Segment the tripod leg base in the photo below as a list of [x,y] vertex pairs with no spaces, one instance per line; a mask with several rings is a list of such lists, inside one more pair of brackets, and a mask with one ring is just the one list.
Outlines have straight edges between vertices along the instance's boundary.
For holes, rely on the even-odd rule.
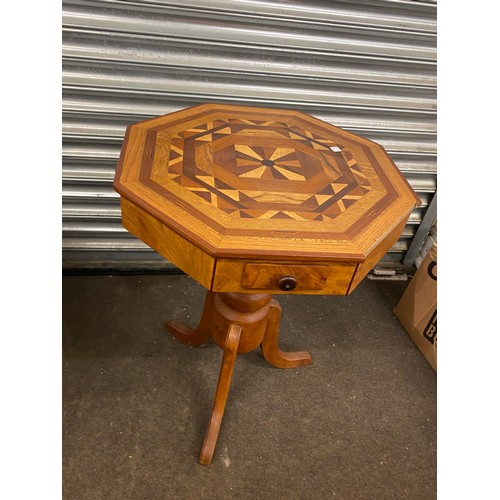
[[264,357],[272,366],[279,368],[293,368],[308,365],[312,363],[312,359],[310,354],[304,351],[296,352],[285,352],[278,348],[279,323],[281,316],[281,308],[278,302],[273,299],[270,304],[266,329],[261,345],[261,349]]
[[215,293],[209,291],[206,295],[204,307],[199,324],[196,329],[190,328],[177,320],[170,320],[165,324],[166,330],[179,341],[187,345],[197,347],[205,345],[208,341],[211,334],[210,323],[211,319]]
[[199,462],[203,465],[209,465],[212,461],[213,454],[215,449],[224,411],[229,390],[236,358],[241,332],[241,326],[233,324],[230,327],[226,337],[222,362],[212,412],[201,451]]

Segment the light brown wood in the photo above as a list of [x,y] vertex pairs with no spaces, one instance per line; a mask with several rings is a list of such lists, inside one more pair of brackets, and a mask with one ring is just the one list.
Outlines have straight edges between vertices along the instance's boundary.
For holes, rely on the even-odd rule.
[[404,228],[406,223],[406,219],[402,219],[392,230],[391,229],[382,241],[370,252],[369,257],[366,261],[358,265],[354,276],[352,282],[349,287],[348,294],[350,294],[363,279],[399,238],[400,235]]
[[[282,261],[274,262],[249,262],[244,260],[230,259],[218,259],[212,289],[217,292],[266,293],[280,294],[285,293],[316,294],[332,294],[343,295],[347,293],[356,267],[356,263],[323,263],[309,262],[297,263]],[[294,290],[288,291],[280,290],[277,283],[280,276],[287,275],[297,276],[298,284]]]
[[200,455],[200,464],[207,465],[211,463],[219,433],[220,428],[230,386],[242,328],[238,325],[232,324],[229,329],[225,340],[223,358],[215,396],[214,404]]
[[281,309],[278,302],[269,294],[215,293],[208,291],[203,312],[198,325],[194,330],[173,319],[166,323],[167,330],[179,340],[187,345],[200,346],[206,343],[210,336],[224,351],[212,412],[200,456],[200,464],[207,465],[211,463],[219,432],[237,354],[250,352],[260,346],[264,357],[272,366],[283,369],[303,366],[313,363],[310,354],[306,352],[285,352],[280,349],[278,343]]
[[196,276],[197,281],[207,289],[211,288],[215,264],[215,259],[197,246],[181,236],[136,205],[122,197],[121,201],[122,223],[125,228],[156,251],[161,255],[191,276]]
[[291,368],[308,365],[312,363],[312,359],[309,353],[303,352],[286,353],[281,350],[278,345],[279,323],[281,316],[281,308],[278,302],[273,299],[270,304],[270,309],[264,337],[261,346],[262,352],[265,359],[272,365],[278,368]]
[[205,302],[201,317],[198,325],[196,329],[190,328],[177,320],[171,320],[166,323],[166,328],[176,339],[185,344],[190,346],[197,347],[205,345],[211,336],[211,327],[212,313],[214,305],[215,293],[208,291],[206,295]]
[[269,311],[269,304],[272,297],[268,294],[253,294],[249,295],[230,293],[224,293],[222,294],[216,294],[213,311],[212,322],[212,338],[220,347],[224,347],[224,341],[225,333],[231,324],[239,324],[243,329],[243,334],[240,340],[238,351],[240,353],[247,353],[257,348],[261,343],[265,333],[266,329],[267,316]]
[[382,146],[299,111],[218,104],[204,104],[127,126],[113,186],[121,197],[122,219],[125,228],[197,281],[208,290],[204,308],[198,327],[193,329],[175,320],[166,323],[167,331],[186,345],[202,346],[211,338],[224,350],[214,404],[200,458],[202,465],[211,463],[217,441],[237,353],[248,353],[260,346],[265,359],[276,368],[290,368],[311,364],[311,356],[306,352],[285,353],[278,346],[281,307],[270,293],[331,294],[344,295],[352,292],[371,269],[398,239],[412,211],[421,202]]
[[[214,259],[298,260],[361,263],[369,259],[371,250],[380,246],[388,227],[393,227],[409,214],[419,201],[405,179],[380,145],[310,116],[296,111],[215,104],[204,104],[130,126],[125,139],[114,185],[121,195]],[[191,269],[188,262],[186,272],[206,286],[207,275],[198,276],[200,268]],[[169,244],[174,254],[185,254],[185,246],[175,238]],[[338,288],[327,288],[324,293],[338,293]]]
[[254,263],[250,262],[245,264],[243,272],[242,285],[243,288],[252,290],[259,289],[274,290],[279,289],[279,278],[285,276],[292,276],[297,282],[296,286],[293,290],[297,292],[307,290],[324,290],[330,270],[330,266],[324,266],[315,264],[303,265],[268,263]]

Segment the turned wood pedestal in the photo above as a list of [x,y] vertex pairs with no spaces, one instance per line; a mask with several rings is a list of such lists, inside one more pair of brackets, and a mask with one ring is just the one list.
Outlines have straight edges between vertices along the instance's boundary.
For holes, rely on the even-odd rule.
[[213,293],[209,291],[206,296],[204,308],[198,328],[192,329],[175,320],[169,321],[166,325],[167,330],[177,339],[186,345],[198,347],[206,344],[210,337],[224,350],[221,368],[211,416],[200,456],[200,464],[207,465],[211,463],[224,411],[237,353],[249,353],[260,346],[264,357],[270,364],[278,368],[291,368],[310,364],[313,360],[307,352],[286,353],[280,350],[278,345],[279,323],[281,315],[281,308],[278,302],[269,294]]
[[212,412],[200,459],[201,464],[209,464],[212,460],[237,353],[248,352],[260,346],[265,359],[276,368],[288,368],[311,364],[311,358],[307,352],[285,353],[278,348],[278,331],[281,312],[279,303],[271,297],[279,293],[349,295],[398,239],[412,211],[420,202],[406,180],[380,145],[299,111],[216,104],[204,104],[127,126],[114,184],[120,196],[123,227],[208,289],[204,310],[198,328],[191,329],[174,320],[167,323],[167,328],[179,341],[192,346],[204,345],[210,337],[223,349],[223,359]]

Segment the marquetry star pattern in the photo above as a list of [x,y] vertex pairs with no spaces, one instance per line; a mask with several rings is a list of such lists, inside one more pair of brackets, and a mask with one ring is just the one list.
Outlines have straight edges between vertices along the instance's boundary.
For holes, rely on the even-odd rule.
[[236,164],[239,177],[244,178],[275,179],[284,179],[305,181],[306,179],[295,150],[291,148],[275,147],[277,148],[267,148],[260,146],[252,146],[236,144],[234,148],[236,156]]
[[287,219],[321,221],[334,219],[373,189],[366,174],[347,147],[330,139],[286,122],[225,118],[200,123],[171,135],[168,148],[160,149],[163,153],[155,158],[156,170],[166,174],[166,180],[182,186],[194,195],[232,217],[262,219]]

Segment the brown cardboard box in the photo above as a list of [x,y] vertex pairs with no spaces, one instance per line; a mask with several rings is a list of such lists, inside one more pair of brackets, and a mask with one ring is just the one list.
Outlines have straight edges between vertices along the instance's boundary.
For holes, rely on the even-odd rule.
[[394,313],[433,368],[437,371],[437,246],[435,243],[430,249],[405,290],[398,304],[394,309]]

